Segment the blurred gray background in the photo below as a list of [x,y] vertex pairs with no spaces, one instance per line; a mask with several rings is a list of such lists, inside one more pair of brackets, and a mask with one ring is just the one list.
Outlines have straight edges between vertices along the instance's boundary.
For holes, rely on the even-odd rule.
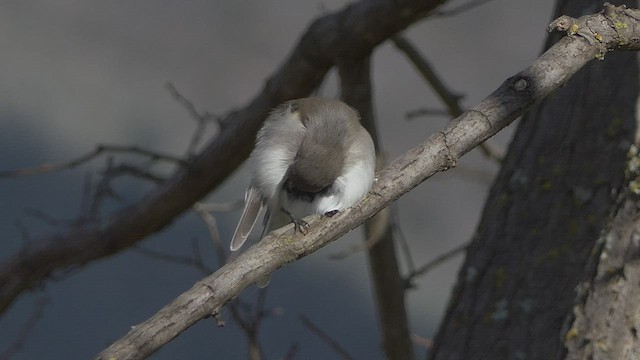
[[[89,1],[3,0],[0,9],[0,171],[69,159],[91,151],[97,143],[135,145],[183,156],[196,124],[167,91],[164,83],[170,81],[201,110],[221,115],[248,102],[262,87],[266,78],[281,64],[312,19],[344,6],[347,1],[244,1],[187,0]],[[0,317],[0,353],[15,341],[40,298],[50,301],[14,359],[90,358],[187,289],[203,275],[192,268],[151,258],[134,251],[127,251],[58,276],[37,291],[21,296],[9,311]],[[260,336],[268,359],[279,359],[297,342],[299,359],[335,359],[335,353],[300,323],[299,314],[304,314],[336,339],[357,359],[383,359],[365,255],[358,253],[338,262],[327,257],[361,241],[359,229],[328,247],[275,273],[268,291],[267,306],[282,308],[282,314],[266,319]],[[531,63],[541,50],[552,11],[553,1],[496,0],[455,17],[428,19],[411,28],[407,33],[453,90],[465,95],[463,105],[472,107],[507,78]],[[417,266],[470,239],[497,166],[475,151],[465,156],[458,168],[434,177],[397,201],[398,219]],[[97,180],[107,158],[103,157],[77,169],[31,177],[0,179],[0,262],[18,251],[26,243],[16,223],[22,223],[31,238],[63,229],[65,224],[50,225],[28,214],[31,207],[60,220],[77,218],[87,173]],[[418,74],[394,47],[387,43],[375,50],[373,63],[376,110],[385,153],[390,161],[447,123],[447,117],[424,117],[406,121],[405,112],[419,108],[443,108]],[[246,340],[225,312],[226,328],[217,328],[213,320],[202,321],[154,355],[153,359],[247,359]],[[431,339],[435,334],[461,260],[460,256],[415,281],[418,287],[407,294],[412,334]],[[142,247],[188,257],[195,238],[208,265],[217,266],[206,226],[192,213],[187,213],[166,230],[143,241]],[[244,166],[207,198],[206,203],[241,200],[247,180]],[[132,203],[150,189],[143,181],[121,179],[115,185],[125,203]],[[228,242],[240,214],[236,211],[216,214],[221,237]],[[509,128],[490,141],[504,151],[511,132]],[[336,96],[336,79],[328,79],[319,94]],[[104,215],[122,205],[109,201]],[[454,1],[444,7],[450,8],[465,2]],[[250,296],[257,290],[253,287],[245,292]]]

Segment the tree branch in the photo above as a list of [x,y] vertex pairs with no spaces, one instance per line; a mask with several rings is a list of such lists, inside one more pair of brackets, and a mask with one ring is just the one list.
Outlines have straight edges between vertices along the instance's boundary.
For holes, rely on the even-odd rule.
[[456,256],[463,253],[466,249],[468,247],[468,243],[465,243],[447,251],[425,264],[412,271],[406,276],[405,281],[405,288],[413,288],[413,280],[417,277],[425,274],[443,263]]
[[33,311],[21,329],[15,332],[18,336],[16,338],[4,351],[0,352],[0,360],[8,360],[15,356],[23,347],[32,331],[40,320],[44,314],[44,310],[49,302],[49,298],[41,298],[36,303]]
[[[400,274],[396,253],[389,209],[383,209],[365,222],[364,229],[367,243],[373,239],[373,243],[368,249],[368,257],[372,286],[374,291],[384,351],[388,359],[414,359],[405,304],[405,289],[403,280]],[[377,170],[383,167],[381,144],[376,125],[373,107],[370,58],[368,57],[356,62],[345,62],[338,65],[339,74],[341,83],[341,96],[344,101],[355,108],[361,116],[363,126],[368,130],[376,147],[377,161]]]
[[18,252],[0,265],[0,313],[4,312],[22,292],[40,284],[55,272],[71,267],[76,267],[116,253],[133,245],[150,234],[160,231],[177,217],[221,183],[249,155],[256,133],[272,108],[287,100],[307,96],[319,85],[331,66],[344,59],[359,59],[367,55],[378,45],[394,34],[426,16],[445,0],[363,0],[314,21],[285,62],[268,80],[264,89],[245,107],[221,117],[221,132],[202,151],[191,158],[188,167],[177,170],[174,175],[138,202],[124,208],[110,216],[105,222],[95,226],[78,227],[38,239],[29,248]]
[[[449,90],[430,64],[411,43],[410,41],[401,35],[397,35],[391,38],[393,43],[399,50],[403,52],[418,71],[431,86],[441,100],[447,107],[449,114],[453,119],[463,114],[463,110],[459,103],[461,96],[456,94]],[[479,144],[480,151],[489,159],[499,163],[502,159],[497,150],[487,143]]]
[[328,345],[344,360],[352,360],[354,359],[341,345],[304,315],[300,314],[300,319],[304,325],[306,327],[315,334]]
[[152,160],[159,160],[176,163],[183,166],[187,165],[186,161],[178,157],[172,155],[141,148],[137,146],[109,145],[98,145],[94,150],[84,155],[78,157],[69,161],[57,163],[49,163],[26,168],[11,170],[0,171],[0,178],[4,178],[28,176],[38,175],[73,168],[88,162],[94,159],[104,153],[122,153],[131,154],[149,157]]
[[[330,218],[311,217],[307,219],[312,226],[306,236],[294,233],[291,225],[276,230],[213,274],[200,281],[149,319],[135,327],[125,336],[98,355],[98,359],[139,359],[147,357],[198,321],[221,312],[222,307],[244,289],[285,264],[295,261],[314,252],[345,234],[435,173],[454,167],[457,159],[512,122],[534,103],[562,85],[582,67],[599,53],[603,47],[592,45],[581,36],[571,36],[563,38],[523,71],[508,79],[495,91],[479,104],[450,123],[446,128],[430,137],[403,155],[378,174],[378,180],[367,197],[357,205],[347,209]],[[640,33],[637,21],[626,12],[619,15],[618,22],[628,24],[622,27],[611,27],[604,14],[592,15],[602,23],[601,36],[606,49],[629,50],[640,50]],[[638,19],[637,10],[624,10],[630,12]]]

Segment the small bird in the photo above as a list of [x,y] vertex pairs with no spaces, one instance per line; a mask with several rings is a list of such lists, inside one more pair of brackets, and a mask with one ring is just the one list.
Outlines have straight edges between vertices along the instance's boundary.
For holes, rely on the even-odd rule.
[[367,194],[373,183],[375,163],[375,149],[370,135],[361,125],[356,111],[341,101],[325,98],[311,97],[288,101],[273,110],[258,133],[255,147],[249,159],[252,171],[250,184],[245,194],[245,206],[230,245],[232,251],[238,250],[247,239],[261,212],[266,208],[263,236],[267,232],[285,225],[289,219],[293,222],[296,230],[306,234],[309,225],[301,218],[313,214],[332,216],[338,212],[357,203]]

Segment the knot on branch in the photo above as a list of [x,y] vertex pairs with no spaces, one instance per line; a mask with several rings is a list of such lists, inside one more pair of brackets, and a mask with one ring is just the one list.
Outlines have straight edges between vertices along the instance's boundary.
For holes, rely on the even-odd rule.
[[513,90],[517,92],[521,92],[526,91],[531,88],[532,81],[528,77],[522,76],[516,76],[514,77],[509,79],[509,87]]

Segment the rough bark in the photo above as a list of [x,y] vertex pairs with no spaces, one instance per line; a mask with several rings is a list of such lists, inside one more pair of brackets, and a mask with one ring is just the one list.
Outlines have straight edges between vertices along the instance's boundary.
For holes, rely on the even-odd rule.
[[[635,334],[640,303],[620,296],[637,294],[637,281],[628,284],[624,291],[614,294],[602,289],[608,300],[595,293],[601,288],[606,256],[601,255],[601,234],[610,227],[610,220],[620,207],[620,194],[625,188],[625,159],[636,129],[636,102],[638,95],[638,64],[634,53],[608,54],[605,62],[591,62],[565,86],[550,96],[524,116],[517,130],[502,168],[491,190],[479,225],[458,278],[446,316],[440,329],[431,355],[431,359],[590,359],[579,354],[586,343],[578,339],[588,337],[593,348],[595,339],[614,339],[621,331],[639,347]],[[615,28],[628,26],[614,15],[609,20],[569,21],[554,25],[578,32],[591,29],[596,23]],[[558,4],[558,14],[582,15],[600,6],[599,1],[563,1]],[[611,243],[621,246],[637,247],[627,227],[613,232]],[[570,330],[575,302],[584,308],[577,310],[578,318]],[[636,212],[635,205],[626,204],[620,215]],[[630,281],[638,275],[636,267],[629,267]],[[609,321],[606,328],[596,327],[597,319]],[[564,341],[568,338],[572,355],[568,356]],[[598,36],[594,35],[589,41],[598,43]],[[614,311],[607,311],[618,304],[622,307]],[[635,1],[626,1],[626,5],[635,6]],[[615,356],[594,358],[623,359]]]
[[[562,85],[602,50],[600,46],[594,46],[581,37],[564,37],[527,68],[504,82],[501,86],[478,105],[451,122],[445,129],[431,136],[396,160],[378,174],[378,179],[371,191],[358,205],[344,210],[331,218],[309,218],[311,229],[305,236],[294,234],[291,226],[276,230],[228,264],[196,284],[149,319],[135,327],[125,336],[98,355],[98,359],[140,359],[148,356],[170,341],[196,322],[220,311],[221,307],[245,288],[280,267],[316,251],[351,230],[435,173],[455,166],[457,159],[512,122],[535,102],[540,100]],[[638,42],[605,33],[602,37],[603,44],[610,49],[637,49]],[[640,35],[635,33],[635,18],[626,19],[628,35]],[[613,134],[625,129],[621,126]]]
[[577,287],[578,293],[573,310],[573,320],[569,329],[564,334],[564,341],[567,351],[566,359],[571,360],[587,359],[618,360],[634,360],[640,353],[640,342],[637,337],[640,326],[640,308],[638,299],[640,298],[640,215],[640,199],[637,184],[639,172],[637,167],[639,162],[637,147],[631,153],[628,169],[629,181],[621,196],[623,200],[622,206],[612,221],[609,229],[601,235],[597,242],[598,250],[592,258],[591,264],[598,266],[594,276],[587,279]]

